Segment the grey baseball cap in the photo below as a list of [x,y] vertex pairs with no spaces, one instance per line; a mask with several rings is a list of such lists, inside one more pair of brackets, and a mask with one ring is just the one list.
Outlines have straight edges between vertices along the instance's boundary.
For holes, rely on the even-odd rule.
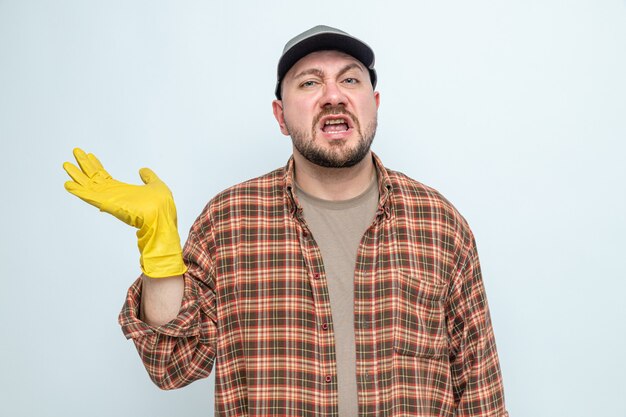
[[372,85],[375,89],[377,78],[376,72],[374,68],[375,58],[373,50],[364,42],[338,29],[322,25],[318,25],[300,34],[288,41],[278,62],[277,75],[277,80],[275,94],[278,99],[281,99],[281,83],[285,75],[296,62],[305,56],[313,52],[323,50],[337,50],[349,54],[365,65],[369,72]]

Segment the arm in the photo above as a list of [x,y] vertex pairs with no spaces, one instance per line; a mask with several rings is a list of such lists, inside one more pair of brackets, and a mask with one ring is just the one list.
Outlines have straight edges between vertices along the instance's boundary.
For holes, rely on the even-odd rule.
[[[208,376],[214,363],[217,334],[213,262],[210,255],[211,239],[203,234],[202,230],[206,230],[205,216],[201,216],[193,225],[184,250],[184,257],[189,269],[182,277],[184,283],[182,301],[175,317],[163,324],[149,324],[140,319],[141,299],[146,296],[143,277],[139,278],[129,289],[126,300],[119,317],[119,322],[126,337],[132,339],[150,377],[156,385],[163,389],[172,389],[182,387],[194,381]],[[161,280],[152,280],[159,284]]]
[[451,286],[447,311],[448,317],[448,330],[450,338],[450,362],[457,417],[508,417],[504,402],[504,393],[500,368],[492,326],[477,253],[473,236],[469,235],[469,247]]
[[142,307],[142,316],[150,324],[163,324],[175,318],[181,305],[183,289],[182,273],[186,270],[182,257],[179,234],[177,230],[176,209],[171,192],[167,187],[151,170],[144,168],[139,172],[144,185],[140,186],[126,184],[113,179],[94,155],[75,148],[74,155],[80,169],[67,161],[63,166],[73,180],[66,182],[65,187],[69,192],[137,229],[138,246],[140,251],[140,262],[143,273],[144,292]]
[[159,326],[171,321],[176,318],[180,309],[184,290],[184,280],[182,275],[157,279],[149,277],[143,273],[141,277],[142,284],[142,288],[140,314],[140,318],[147,323],[153,326]]
[[144,185],[126,184],[113,179],[94,155],[75,148],[74,155],[80,168],[68,162],[62,166],[73,180],[66,182],[65,187],[69,192],[137,229],[138,246],[140,251],[140,263],[143,274],[130,289],[119,321],[127,338],[132,338],[153,381],[163,389],[177,388],[208,375],[212,367],[215,353],[215,307],[212,280],[212,265],[206,253],[206,242],[193,229],[187,244],[187,266],[183,259],[176,222],[176,210],[171,192],[167,187],[151,170],[144,168],[139,171]]

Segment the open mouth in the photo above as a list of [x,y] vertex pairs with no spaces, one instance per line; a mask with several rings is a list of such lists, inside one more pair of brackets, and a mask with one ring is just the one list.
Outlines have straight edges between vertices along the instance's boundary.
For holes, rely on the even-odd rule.
[[336,133],[347,132],[352,127],[350,119],[348,117],[334,116],[323,118],[320,124],[320,129],[325,133]]

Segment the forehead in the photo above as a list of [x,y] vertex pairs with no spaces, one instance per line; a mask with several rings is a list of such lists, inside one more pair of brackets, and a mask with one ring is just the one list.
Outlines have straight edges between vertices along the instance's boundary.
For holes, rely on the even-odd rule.
[[321,70],[325,72],[332,72],[333,69],[341,69],[348,65],[355,63],[357,64],[361,71],[365,71],[363,64],[355,58],[343,52],[331,50],[327,51],[326,50],[313,52],[303,57],[294,64],[286,74],[285,78],[292,78],[302,71],[313,68]]

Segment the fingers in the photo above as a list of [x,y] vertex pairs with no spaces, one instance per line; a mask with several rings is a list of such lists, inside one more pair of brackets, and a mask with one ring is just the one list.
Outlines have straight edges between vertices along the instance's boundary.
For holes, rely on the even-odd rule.
[[95,174],[96,170],[92,165],[88,158],[86,153],[80,148],[76,148],[73,150],[73,154],[77,162],[84,174],[91,178]]
[[111,178],[110,174],[106,171],[101,163],[95,155],[91,153],[87,154],[88,159],[91,164],[96,171],[102,173],[99,175],[101,175],[106,178]]
[[86,154],[81,148],[75,148],[73,151],[74,156],[81,169],[77,168],[73,163],[65,162],[63,165],[64,170],[78,183],[84,186],[91,180],[97,183],[111,178],[110,174],[106,171],[98,159],[92,153]]
[[140,176],[145,185],[156,181],[160,181],[159,177],[150,169],[148,168],[141,168],[139,171]]
[[[63,168],[67,173],[74,181],[82,186],[86,186],[90,180],[80,169],[70,162],[66,162],[63,164]],[[67,185],[66,188],[67,190]]]
[[64,185],[66,190],[72,194],[78,197],[84,201],[98,208],[101,208],[101,202],[97,200],[97,195],[89,191],[88,189],[73,181],[67,181]]
[[80,167],[86,176],[90,178],[94,178],[97,174],[97,176],[105,179],[110,177],[110,176],[103,167],[99,160],[92,154],[86,154],[83,150],[79,148],[75,148],[73,151],[74,156]]
[[67,191],[76,196],[79,197],[81,196],[84,189],[81,185],[73,181],[68,181],[64,183],[64,187]]

